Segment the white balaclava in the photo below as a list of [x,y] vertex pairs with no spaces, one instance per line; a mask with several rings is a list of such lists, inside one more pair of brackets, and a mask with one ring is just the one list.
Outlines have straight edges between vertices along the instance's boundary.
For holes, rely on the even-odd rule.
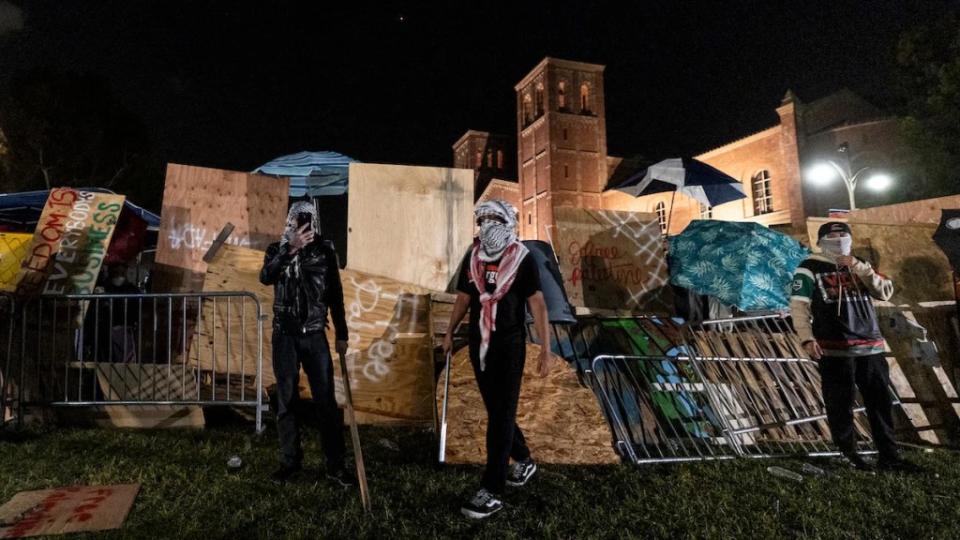
[[825,237],[819,240],[819,245],[825,255],[835,258],[841,256],[846,256],[850,255],[852,247],[852,238],[850,234],[846,234],[833,238]]
[[475,210],[475,216],[478,222],[485,216],[497,216],[506,223],[502,223],[492,220],[486,220],[480,225],[479,234],[480,245],[479,256],[481,260],[486,262],[498,260],[508,246],[517,240],[516,230],[518,218],[518,212],[512,205],[502,200],[493,200],[479,204]]
[[319,237],[321,231],[319,217],[315,207],[311,202],[305,201],[294,202],[289,209],[285,228],[280,241],[282,247],[288,244],[298,230],[297,221],[299,213],[309,213],[312,217],[311,227],[316,237]]

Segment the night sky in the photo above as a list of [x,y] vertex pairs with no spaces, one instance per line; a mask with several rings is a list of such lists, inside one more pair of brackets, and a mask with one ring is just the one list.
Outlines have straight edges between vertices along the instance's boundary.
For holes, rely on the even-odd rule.
[[345,2],[134,1],[127,0],[11,2],[0,0],[0,89],[19,71],[40,68],[98,74],[106,79],[123,104],[147,126],[154,149],[167,161],[245,170],[281,155],[302,150],[335,150],[363,161],[439,165],[451,164],[451,145],[467,128],[515,134],[513,85],[545,56],[605,64],[609,154],[658,158],[697,153],[777,123],[774,109],[790,87],[806,102],[846,86],[882,106],[894,107],[894,45],[903,29],[938,15],[944,1],[759,1],[713,2],[654,1],[505,3]]

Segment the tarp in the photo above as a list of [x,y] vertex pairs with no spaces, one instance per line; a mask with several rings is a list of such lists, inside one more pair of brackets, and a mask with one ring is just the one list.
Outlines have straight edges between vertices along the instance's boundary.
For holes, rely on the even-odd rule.
[[[0,226],[4,225],[24,231],[32,231],[37,223],[49,195],[49,190],[0,194]],[[149,230],[155,231],[159,229],[160,221],[160,216],[125,199],[124,207],[146,222]],[[79,191],[101,193],[114,193],[104,188],[89,187],[73,188]]]
[[277,158],[255,169],[254,173],[276,176],[288,177],[290,181],[290,197],[342,195],[348,191],[348,170],[349,164],[357,161],[349,157],[332,151],[322,151],[312,152],[305,151]]

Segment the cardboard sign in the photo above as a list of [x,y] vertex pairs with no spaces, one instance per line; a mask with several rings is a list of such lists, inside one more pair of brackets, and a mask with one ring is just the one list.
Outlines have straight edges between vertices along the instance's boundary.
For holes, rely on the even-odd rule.
[[54,188],[51,192],[42,212],[30,246],[22,263],[17,280],[17,292],[23,294],[80,294],[92,292],[125,198],[121,195],[81,191],[68,188]]
[[0,232],[0,291],[12,292],[16,289],[17,281],[21,265],[26,256],[34,235],[26,233],[6,233]]
[[554,209],[557,229],[554,248],[558,257],[566,291],[572,305],[591,308],[656,313],[668,313],[670,304],[667,264],[658,221],[655,214],[559,207]]
[[17,280],[17,292],[23,294],[35,294],[40,292],[46,279],[48,269],[59,249],[69,215],[74,203],[79,199],[79,192],[69,188],[54,188],[50,193],[39,220],[30,247],[22,264]]
[[43,294],[91,294],[94,288],[125,199],[122,195],[77,191],[78,197],[70,210],[58,252],[50,268],[43,290]]
[[18,493],[0,508],[0,538],[21,538],[34,536],[117,529],[121,527],[140,488],[139,484],[106,486],[76,486]]

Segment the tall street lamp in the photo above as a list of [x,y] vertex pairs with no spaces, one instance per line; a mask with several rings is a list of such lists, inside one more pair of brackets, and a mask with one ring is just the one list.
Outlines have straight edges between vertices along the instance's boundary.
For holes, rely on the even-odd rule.
[[[831,159],[826,159],[811,166],[806,173],[808,180],[816,186],[825,186],[838,177],[844,182],[849,198],[849,207],[851,211],[856,210],[855,197],[855,190],[858,182],[868,171],[872,171],[872,167],[862,167],[853,173],[848,160],[844,160],[840,163]],[[880,172],[874,172],[865,181],[868,189],[879,192],[889,189],[893,183],[893,179],[887,174]],[[845,154],[847,150],[845,145],[838,150]]]

